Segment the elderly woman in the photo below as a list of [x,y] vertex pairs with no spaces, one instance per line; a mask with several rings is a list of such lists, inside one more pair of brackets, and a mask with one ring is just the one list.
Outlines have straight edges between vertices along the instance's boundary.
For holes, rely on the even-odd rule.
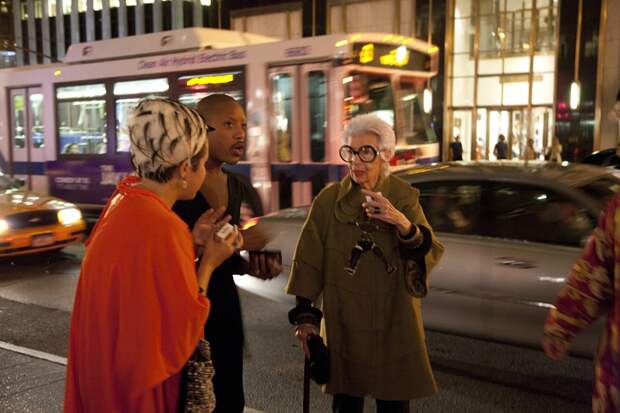
[[[409,412],[409,400],[430,395],[437,390],[426,351],[420,299],[425,293],[427,275],[441,257],[444,248],[436,239],[418,201],[419,192],[404,181],[389,174],[389,161],[395,150],[395,135],[390,126],[374,115],[361,115],[351,120],[344,133],[345,144],[340,149],[340,156],[348,165],[349,174],[343,180],[324,189],[315,199],[302,231],[293,261],[287,293],[297,296],[297,305],[288,316],[296,326],[296,333],[308,355],[307,338],[316,332],[321,317],[321,333],[329,349],[329,379],[323,390],[333,396],[333,412],[362,412],[365,395],[376,398],[377,412]],[[322,313],[311,305],[322,295]]]
[[[88,241],[79,279],[72,316],[65,399],[65,412],[171,412],[179,410],[182,378],[180,373],[202,337],[210,306],[205,294],[213,270],[232,254],[236,244],[240,241],[235,231],[225,241],[217,241],[213,233],[228,219],[220,219],[223,211],[210,211],[206,213],[192,235],[186,225],[170,208],[178,199],[193,199],[205,177],[205,163],[208,157],[207,127],[198,113],[177,103],[161,99],[143,100],[138,106],[130,123],[131,161],[138,176],[128,177],[120,183]],[[201,244],[205,247],[196,271],[193,244]]]

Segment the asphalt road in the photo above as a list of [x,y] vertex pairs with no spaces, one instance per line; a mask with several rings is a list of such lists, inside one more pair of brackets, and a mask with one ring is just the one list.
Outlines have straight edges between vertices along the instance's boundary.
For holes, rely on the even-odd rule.
[[[553,363],[538,350],[482,341],[430,331],[426,335],[429,352],[440,390],[435,396],[412,402],[412,411],[427,412],[486,412],[586,412],[590,411],[591,359],[571,358],[563,363]],[[83,249],[78,245],[61,254],[0,261],[0,341],[65,357],[71,305]],[[276,302],[242,291],[242,301],[246,331],[245,380],[247,405],[258,410],[273,413],[301,412],[303,362],[301,351],[286,320],[289,305]],[[36,364],[12,362],[14,366],[0,366],[0,400],[19,400],[20,389],[7,391],[17,372],[23,377],[36,373]],[[48,401],[45,408],[29,409],[25,403],[14,411],[60,412],[62,404],[62,387],[57,378],[63,368],[53,369],[54,386],[41,388],[42,397]],[[311,412],[329,412],[331,399],[320,392],[319,387],[313,384],[311,390]],[[374,403],[368,400],[365,412],[374,411]]]

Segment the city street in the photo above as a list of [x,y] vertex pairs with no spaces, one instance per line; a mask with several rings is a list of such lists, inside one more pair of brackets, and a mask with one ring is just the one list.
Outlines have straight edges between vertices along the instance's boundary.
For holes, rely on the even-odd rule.
[[[0,261],[0,397],[0,412],[58,412],[62,408],[65,362],[71,305],[83,250],[82,245],[71,247],[59,254]],[[523,348],[453,336],[437,332],[427,332],[427,338],[431,359],[440,389],[439,393],[433,397],[412,403],[412,411],[427,412],[586,412],[590,410],[591,360],[574,358],[559,364],[549,361],[540,350]],[[288,413],[301,411],[303,362],[301,352],[286,318],[289,305],[270,301],[243,291],[242,296],[247,340],[245,366],[246,405],[261,412]],[[319,387],[313,384],[311,390],[311,412],[326,412],[330,410],[330,398],[320,393]],[[374,411],[374,403],[368,401],[365,412]]]

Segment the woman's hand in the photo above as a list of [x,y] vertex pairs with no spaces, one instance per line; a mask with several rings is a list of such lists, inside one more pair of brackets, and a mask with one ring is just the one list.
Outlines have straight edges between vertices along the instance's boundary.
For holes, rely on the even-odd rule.
[[315,325],[307,323],[308,324],[301,324],[296,326],[295,335],[302,344],[302,347],[305,354],[306,358],[310,359],[310,354],[309,349],[307,344],[307,340],[309,336],[318,334],[317,328]]
[[195,246],[204,247],[209,239],[213,238],[214,234],[226,223],[230,221],[231,216],[227,216],[223,217],[225,211],[225,207],[221,207],[217,209],[210,209],[201,215],[194,225],[192,232],[193,240]]
[[370,200],[365,201],[362,206],[365,210],[367,215],[371,218],[377,219],[395,226],[402,236],[406,236],[411,230],[412,224],[403,213],[396,209],[387,198],[380,193],[362,189],[362,192],[364,196],[370,197]]
[[243,237],[236,226],[226,239],[223,240],[216,236],[215,234],[225,222],[215,228],[214,234],[210,238],[206,240],[206,244],[201,257],[202,260],[206,260],[207,263],[214,268],[217,267],[232,255],[243,243]]

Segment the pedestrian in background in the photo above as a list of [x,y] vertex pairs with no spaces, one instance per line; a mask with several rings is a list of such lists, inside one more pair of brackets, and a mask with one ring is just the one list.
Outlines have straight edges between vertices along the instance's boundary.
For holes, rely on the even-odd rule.
[[454,161],[458,161],[463,160],[463,147],[458,134],[454,139],[454,141],[450,143],[450,160]]
[[560,292],[553,307],[550,311],[545,325],[543,346],[546,353],[553,360],[561,360],[566,357],[571,340],[582,330],[600,317],[606,317],[606,322],[595,358],[592,409],[593,413],[611,413],[620,411],[620,230],[620,193],[609,204],[603,212],[580,258],[574,265],[566,284]]
[[[340,149],[340,156],[348,165],[349,174],[342,180],[322,190],[314,201],[299,238],[286,292],[297,297],[297,305],[288,316],[296,326],[296,333],[308,357],[307,339],[319,331],[319,320],[322,316],[320,331],[329,349],[329,378],[323,390],[333,396],[332,412],[341,413],[362,413],[365,395],[375,398],[378,412],[407,413],[411,399],[429,396],[436,392],[436,386],[426,349],[420,299],[425,293],[427,275],[442,257],[443,247],[435,237],[418,201],[419,191],[404,181],[389,173],[389,162],[395,150],[395,136],[392,127],[374,115],[361,115],[351,120],[344,133],[345,144]],[[319,296],[323,296],[322,311],[312,305]]]
[[504,135],[500,134],[498,138],[499,140],[496,144],[494,148],[494,152],[495,158],[499,160],[508,158],[508,144],[506,143],[506,139]]
[[559,140],[556,136],[554,139],[553,137],[552,145],[547,149],[546,158],[548,161],[553,162],[561,163],[562,161],[562,146]]
[[[208,156],[207,127],[198,113],[177,103],[162,99],[144,100],[138,105],[130,122],[131,161],[137,175],[123,179],[103,212],[87,243],[72,314],[64,409],[66,413],[117,412],[137,413],[148,412],[177,412],[181,397],[182,369],[196,348],[210,309],[209,301],[204,295],[214,269],[231,254],[239,240],[234,233],[225,241],[217,242],[213,234],[228,219],[221,219],[222,211],[208,211],[201,219],[192,236],[185,223],[172,212],[171,207],[178,199],[194,198],[205,176],[204,165]],[[204,249],[196,271],[193,245],[198,240],[204,240]]]
[[534,140],[530,138],[527,140],[527,144],[523,152],[523,157],[522,159],[527,161],[531,160],[535,160],[538,158],[538,154],[534,147]]

